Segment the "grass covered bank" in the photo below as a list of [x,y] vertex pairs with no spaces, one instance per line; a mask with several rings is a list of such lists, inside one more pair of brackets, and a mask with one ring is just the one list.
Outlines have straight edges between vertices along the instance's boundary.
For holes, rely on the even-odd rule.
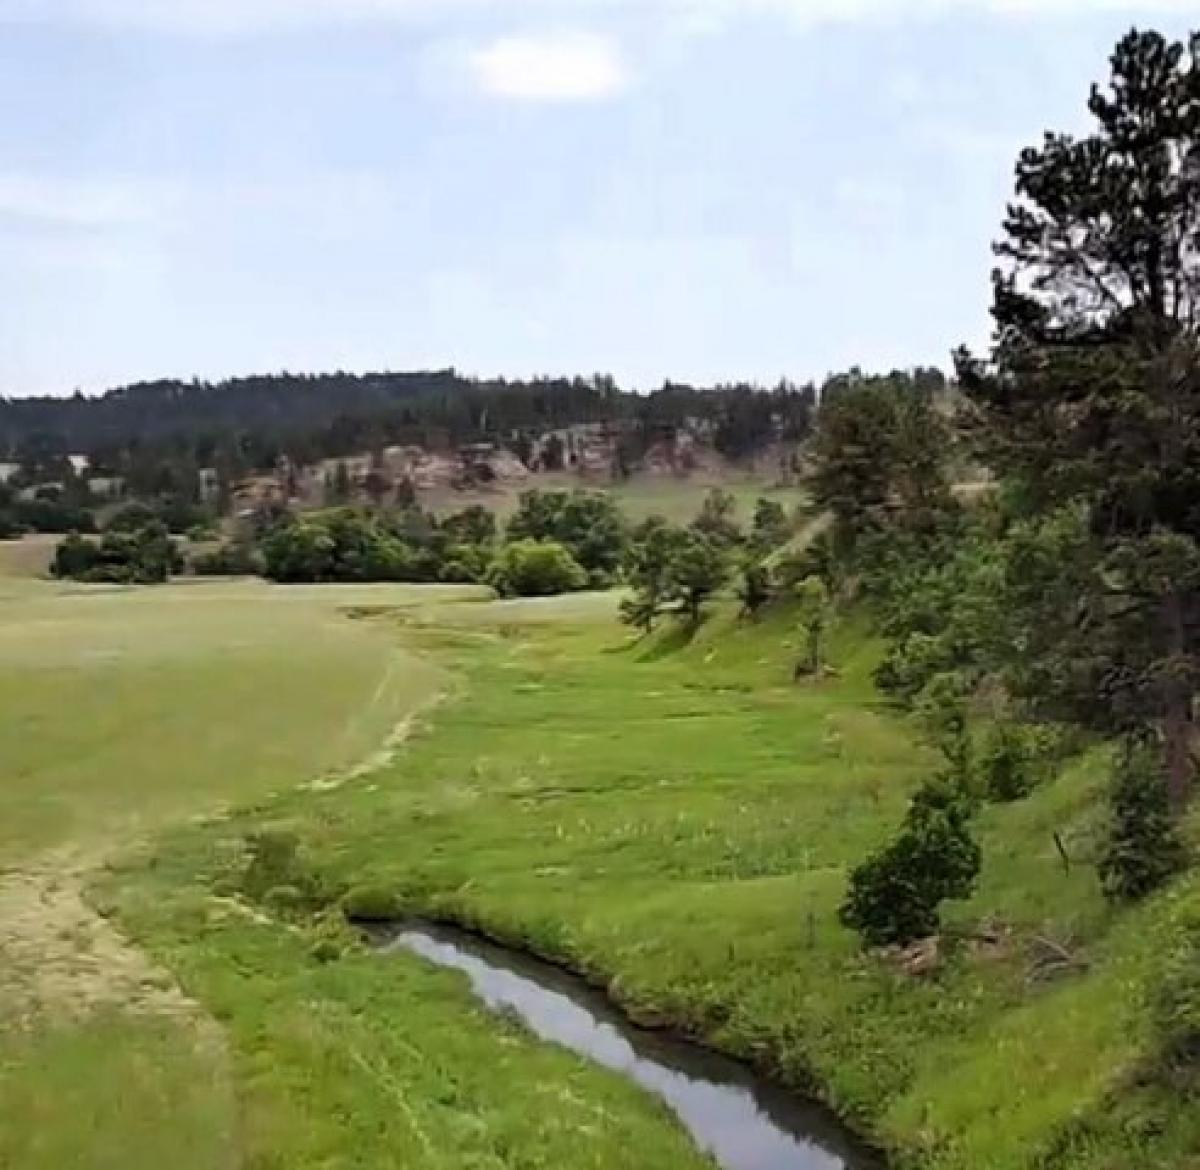
[[[832,653],[840,675],[815,687],[789,684],[795,634],[786,612],[734,631],[729,617],[716,618],[692,640],[672,629],[630,648],[604,601],[576,597],[565,603],[464,606],[389,618],[402,642],[452,667],[456,694],[391,766],[338,789],[285,796],[207,828],[182,830],[160,844],[152,866],[134,865],[110,877],[100,893],[128,930],[225,1024],[251,1115],[297,1117],[324,1110],[329,1143],[360,1142],[386,1166],[391,1135],[371,1121],[376,1081],[391,1082],[422,1115],[416,1123],[446,1165],[468,1164],[461,1126],[439,1111],[424,1069],[437,1037],[469,1037],[439,1057],[440,1075],[461,1090],[458,1106],[486,1146],[500,1124],[491,1090],[470,1071],[501,1041],[451,978],[400,961],[355,954],[324,967],[311,959],[314,925],[298,914],[291,927],[236,914],[221,896],[244,867],[244,839],[264,828],[295,833],[303,851],[295,873],[281,873],[270,905],[296,901],[286,890],[318,881],[326,898],[356,886],[395,895],[406,908],[454,919],[542,952],[604,981],[636,1017],[684,1027],[820,1093],[915,1165],[962,1168],[1189,1166],[1200,1146],[1200,1116],[1186,1062],[1163,1058],[1164,954],[1186,969],[1200,922],[1200,885],[1194,876],[1136,912],[1112,913],[1086,863],[1102,815],[1100,770],[1085,760],[1021,804],[986,809],[979,829],[986,862],[978,895],[949,916],[963,937],[934,975],[918,979],[867,955],[835,921],[847,869],[890,832],[932,761],[903,724],[881,706],[869,682],[878,647],[862,629],[843,627]],[[636,1162],[598,1137],[555,1147],[533,1102],[513,1099],[508,1164],[539,1165],[550,1149],[573,1165],[689,1165],[687,1148],[656,1158],[649,1143],[675,1130],[638,1095],[623,1098],[614,1125],[647,1126]],[[530,1061],[558,1060],[586,1096],[616,1091],[608,1076],[510,1036],[513,1075],[539,1076]],[[315,1047],[294,1046],[292,1029],[315,1027],[327,1012],[338,1021]],[[317,1137],[279,1164],[322,1165]],[[1052,972],[1042,960],[1047,943],[1072,959]],[[1052,839],[1057,830],[1077,863],[1066,873]]]

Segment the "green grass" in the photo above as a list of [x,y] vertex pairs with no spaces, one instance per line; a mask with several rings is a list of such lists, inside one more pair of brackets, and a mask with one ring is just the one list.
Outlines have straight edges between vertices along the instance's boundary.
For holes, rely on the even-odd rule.
[[187,989],[196,993],[228,1033],[237,1094],[239,1159],[242,1166],[289,1168],[340,1166],[455,1170],[460,1167],[610,1168],[630,1165],[630,1150],[642,1164],[669,1170],[699,1170],[706,1165],[658,1105],[631,1086],[556,1048],[533,1041],[524,1031],[476,1006],[458,978],[407,958],[383,959],[357,952],[329,965],[313,961],[304,936],[249,921],[205,900],[161,900],[154,891],[148,899],[127,908],[131,925],[167,958]]
[[[947,1170],[1101,1170],[1188,1166],[1200,1148],[1200,1114],[1161,1073],[1153,1010],[1161,953],[1200,936],[1200,881],[1195,874],[1137,911],[1114,912],[1102,900],[1090,865],[1101,817],[1102,761],[1085,757],[1025,802],[985,810],[978,824],[986,862],[977,895],[948,916],[958,943],[935,976],[917,979],[862,951],[835,919],[847,869],[894,830],[910,793],[936,762],[870,684],[880,647],[861,622],[843,623],[831,648],[838,675],[819,684],[791,685],[799,635],[786,611],[745,627],[721,612],[690,636],[670,627],[638,643],[617,625],[613,595],[477,605],[419,590],[278,590],[250,584],[176,586],[160,592],[34,591],[0,640],[10,662],[48,673],[24,701],[59,749],[30,747],[15,733],[8,747],[31,754],[39,782],[6,796],[26,849],[78,836],[95,820],[119,836],[131,805],[164,831],[97,881],[93,897],[221,1028],[226,1054],[216,1100],[188,1089],[197,1045],[178,1021],[166,1041],[124,1016],[111,1043],[130,1067],[166,1069],[114,1122],[103,1083],[89,1087],[90,1033],[43,1027],[0,1076],[0,1164],[43,1165],[25,1154],[50,1117],[62,1117],[58,1165],[100,1166],[127,1126],[128,1166],[207,1167],[222,1156],[252,1167],[402,1166],[697,1167],[704,1164],[654,1099],[476,1008],[463,981],[405,956],[376,956],[351,946],[337,962],[317,962],[312,943],[328,926],[261,914],[227,897],[245,866],[245,837],[269,826],[298,834],[304,869],[332,897],[354,885],[394,890],[406,907],[473,925],[601,979],[634,1016],[676,1025],[817,1091],[912,1164]],[[439,689],[448,700],[420,718],[397,759],[335,787],[299,785],[368,754],[391,722]],[[94,655],[94,685],[151,714],[108,729],[98,701],[77,741],[63,713],[85,699],[67,681],[88,657]],[[1045,982],[1029,979],[1039,938],[1065,945],[1080,965]],[[172,1153],[157,1119],[171,1107],[207,1139]],[[37,812],[31,792],[45,788],[84,810],[67,828]],[[336,747],[398,661],[381,713]],[[141,755],[169,734],[185,781]],[[192,719],[169,720],[171,687],[191,698]],[[232,802],[241,809],[199,825],[185,818]],[[86,754],[103,764],[93,789],[75,759]],[[1076,862],[1064,873],[1052,833],[1060,833]],[[71,1145],[76,1114],[98,1138]],[[238,742],[213,738],[221,712]],[[972,941],[986,920],[1000,941]],[[57,1116],[51,1103],[59,1093],[75,1106]],[[372,616],[348,622],[347,606]]]
[[806,507],[809,498],[801,488],[778,488],[768,476],[730,471],[723,474],[696,474],[686,477],[636,475],[623,483],[597,482],[568,474],[541,474],[524,483],[505,484],[488,491],[464,492],[448,489],[421,493],[421,505],[440,513],[454,512],[473,504],[481,504],[505,518],[516,510],[521,493],[535,488],[544,491],[580,489],[605,492],[614,498],[625,515],[635,523],[652,515],[659,515],[674,523],[688,523],[696,517],[708,492],[716,486],[733,495],[738,505],[738,519],[744,526],[749,526],[756,500],[763,495],[791,509]]
[[0,861],[57,845],[102,842],[229,801],[244,801],[354,763],[373,751],[403,714],[438,690],[444,681],[437,667],[345,618],[341,608],[357,604],[427,604],[430,595],[406,589],[275,589],[259,584],[182,583],[152,590],[19,585],[0,607],[0,746]]
[[209,1069],[209,1055],[192,1019],[145,1009],[133,987],[105,970],[119,956],[97,950],[69,906],[80,866],[127,848],[140,837],[172,823],[340,772],[376,752],[395,724],[436,695],[447,681],[441,669],[344,616],[346,606],[407,606],[471,594],[407,589],[278,590],[254,583],[185,583],[154,589],[112,589],[43,583],[14,576],[0,580],[0,956],[0,1167],[160,1167],[195,1170],[233,1165],[218,1120],[232,1133],[235,1103]]
[[83,1022],[53,1025],[33,1034],[5,1032],[0,1068],[0,1165],[27,1170],[63,1170],[68,1167],[122,1170],[132,1167],[171,1167],[175,1170],[223,1170],[237,1163],[237,1114],[222,1054],[199,1049],[188,1033],[171,1021],[104,1014]]
[[[888,835],[932,761],[905,724],[881,705],[869,681],[879,648],[860,626],[842,627],[834,649],[838,678],[798,689],[789,682],[795,632],[785,614],[748,629],[717,617],[688,640],[671,633],[630,646],[597,602],[585,602],[462,608],[394,618],[400,641],[456,665],[458,698],[394,766],[344,791],[285,799],[219,827],[173,839],[161,852],[158,870],[124,876],[127,920],[156,954],[166,931],[176,938],[171,899],[192,899],[237,868],[228,860],[242,835],[265,822],[299,832],[310,864],[336,887],[365,883],[393,888],[410,908],[472,925],[604,979],[631,1013],[698,1033],[800,1085],[811,1085],[875,1135],[923,1166],[1017,1170],[1046,1153],[1049,1166],[1097,1166],[1094,1146],[1066,1138],[1084,1122],[1116,1115],[1110,1104],[1155,1049],[1148,1011],[1157,947],[1200,922],[1200,885],[1193,880],[1136,915],[1108,910],[1088,864],[1064,873],[1051,834],[1057,830],[1082,862],[1093,847],[1102,779],[1096,759],[1081,760],[1028,802],[985,811],[979,828],[987,861],[977,897],[952,911],[950,923],[968,936],[934,979],[915,979],[862,952],[835,919],[847,868]],[[1128,1142],[1128,1165],[1183,1165],[1197,1126],[1161,1126],[1158,1136]],[[1060,941],[1087,962],[1087,972],[1031,984],[1030,951],[1040,936]],[[1001,944],[976,948],[968,938],[984,918],[1001,927]],[[212,941],[179,941],[185,955],[209,951]]]

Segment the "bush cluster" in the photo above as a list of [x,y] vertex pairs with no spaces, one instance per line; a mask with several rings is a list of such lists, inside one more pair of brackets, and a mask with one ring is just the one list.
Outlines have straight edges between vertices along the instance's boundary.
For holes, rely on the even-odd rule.
[[51,568],[54,577],[93,583],[152,584],[166,582],[172,573],[178,573],[183,567],[182,555],[162,524],[153,523],[133,531],[108,532],[98,541],[73,533],[58,545]]

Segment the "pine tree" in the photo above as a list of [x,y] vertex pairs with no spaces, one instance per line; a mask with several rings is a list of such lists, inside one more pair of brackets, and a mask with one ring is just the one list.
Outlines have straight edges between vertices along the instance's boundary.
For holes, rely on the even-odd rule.
[[1096,125],[1085,137],[1055,134],[1020,154],[1015,192],[996,251],[1003,263],[994,278],[995,341],[989,362],[959,354],[960,376],[978,415],[984,460],[1009,481],[1030,519],[1018,532],[1009,578],[1016,614],[1024,614],[1023,679],[1035,698],[1064,717],[1122,735],[1161,730],[1162,764],[1173,809],[1182,810],[1192,787],[1193,704],[1200,677],[1200,35],[1186,45],[1134,30],[1119,43],[1111,59],[1111,85],[1094,88],[1088,105]]

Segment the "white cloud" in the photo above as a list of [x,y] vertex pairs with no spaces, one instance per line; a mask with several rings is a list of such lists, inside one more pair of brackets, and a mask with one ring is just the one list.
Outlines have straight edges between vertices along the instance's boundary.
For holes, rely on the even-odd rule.
[[[282,29],[391,21],[431,13],[435,6],[430,0],[0,0],[0,21],[61,25],[81,24],[131,28],[191,35],[236,35]],[[443,6],[466,6],[476,0],[443,0]]]
[[1195,0],[0,0],[0,23],[22,21],[49,24],[94,24],[198,35],[239,35],[273,30],[410,21],[416,19],[432,22],[467,13],[526,20],[608,16],[651,18],[683,32],[699,29],[713,31],[747,13],[784,15],[800,28],[883,20],[924,19],[965,11],[1022,16],[1085,15],[1106,12],[1139,15],[1195,14]]
[[16,172],[0,172],[0,219],[15,219],[50,228],[85,229],[106,229],[126,227],[160,217],[178,195],[172,185],[158,180],[46,175]]
[[847,24],[883,20],[918,20],[971,11],[1001,15],[1044,16],[1067,15],[1089,15],[1106,12],[1123,12],[1133,16],[1140,14],[1194,14],[1196,0],[662,0],[662,6],[681,6],[712,13],[720,12],[730,19],[742,11],[773,12],[786,15],[803,27],[837,23]]
[[553,102],[586,101],[610,96],[623,90],[629,82],[628,74],[616,44],[608,38],[595,34],[573,32],[542,35],[504,37],[468,54],[468,68],[478,88],[488,95],[530,101]]

